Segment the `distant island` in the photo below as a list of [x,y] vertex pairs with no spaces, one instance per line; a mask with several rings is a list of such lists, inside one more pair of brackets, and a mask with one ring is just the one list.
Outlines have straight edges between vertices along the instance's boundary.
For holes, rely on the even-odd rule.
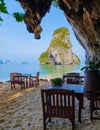
[[[7,60],[3,61],[4,60],[0,59],[0,64],[11,64],[12,63],[11,60]],[[21,64],[28,64],[28,62],[26,61],[22,61]]]
[[11,64],[11,61],[10,60],[6,60],[5,63],[6,64]]
[[75,55],[72,51],[72,46],[71,44],[69,30],[67,28],[63,27],[60,28],[54,31],[51,42],[50,41],[50,45],[48,49],[40,55],[39,60],[41,64],[50,64],[59,65],[68,64],[66,65],[73,64],[79,64],[80,62],[80,61],[79,57]]
[[22,64],[28,64],[28,62],[24,61],[23,60]]
[[4,63],[0,58],[0,64],[4,64]]
[[5,63],[1,58],[0,60],[0,64],[11,64],[11,61],[10,60],[6,60]]

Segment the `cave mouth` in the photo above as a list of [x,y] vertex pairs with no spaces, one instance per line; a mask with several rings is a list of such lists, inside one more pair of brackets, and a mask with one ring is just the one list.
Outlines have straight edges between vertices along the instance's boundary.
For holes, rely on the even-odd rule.
[[[94,60],[95,62],[100,61],[100,28],[99,30],[100,22],[100,12],[99,8],[100,6],[100,2],[95,0],[88,1],[84,0],[80,2],[80,0],[74,1],[76,0],[71,1],[59,0],[57,1],[60,9],[63,10],[66,18],[72,27],[72,28],[74,32],[75,36],[79,42],[85,50],[86,54],[85,55],[86,60],[85,61],[86,64],[89,64],[90,61]],[[27,26],[28,31],[35,34],[35,38],[40,39],[40,34],[42,31],[42,29],[40,25],[42,20],[42,19],[50,9],[52,2],[52,0],[35,1],[37,0],[29,1],[17,0],[26,11],[25,15],[24,20]],[[56,21],[57,22],[60,20]],[[54,15],[55,17],[55,14]]]

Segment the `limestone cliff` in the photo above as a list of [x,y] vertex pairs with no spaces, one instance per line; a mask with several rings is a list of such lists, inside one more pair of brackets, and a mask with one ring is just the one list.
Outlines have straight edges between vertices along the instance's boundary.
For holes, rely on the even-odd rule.
[[[50,8],[52,1],[54,1],[58,2],[58,6],[63,10],[67,19],[71,25],[75,34],[76,37],[80,44],[82,45],[86,52],[86,64],[88,64],[90,60],[95,60],[95,62],[96,62],[100,61],[100,0],[16,0],[19,1],[21,5],[25,10],[26,11],[25,15],[24,20],[27,26],[28,31],[35,34],[35,38],[39,39],[40,38],[40,34],[42,30],[41,26],[40,25],[42,19],[45,15],[50,9]],[[60,20],[60,17],[59,18]]]
[[52,39],[50,43],[50,45],[48,49],[43,53],[41,55],[39,59],[41,64],[56,64],[58,65],[61,64],[59,65],[64,64],[78,64],[80,61],[78,57],[73,53],[72,52],[72,47],[70,39],[70,35],[68,29],[64,27],[60,28],[54,31]]

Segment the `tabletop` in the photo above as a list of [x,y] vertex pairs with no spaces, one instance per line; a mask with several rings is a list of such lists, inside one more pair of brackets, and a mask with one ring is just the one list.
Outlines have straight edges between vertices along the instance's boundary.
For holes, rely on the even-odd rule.
[[22,76],[31,76],[31,74],[29,73],[26,73],[22,74]]
[[61,89],[74,90],[75,93],[84,93],[84,85],[82,84],[64,84],[61,86],[50,86],[49,88],[57,89],[55,88],[59,89],[57,88]]

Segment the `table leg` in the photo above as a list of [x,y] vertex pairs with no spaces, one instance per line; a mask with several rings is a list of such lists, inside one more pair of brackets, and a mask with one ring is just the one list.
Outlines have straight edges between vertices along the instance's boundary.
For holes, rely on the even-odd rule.
[[84,95],[83,94],[79,94],[77,95],[76,96],[76,97],[79,101],[79,110],[78,117],[78,121],[81,122],[81,115],[83,107],[83,99]]
[[26,77],[26,88],[29,88],[29,79],[30,78]]
[[28,87],[27,82],[27,78],[26,76],[24,81],[25,83],[25,88],[27,88]]

